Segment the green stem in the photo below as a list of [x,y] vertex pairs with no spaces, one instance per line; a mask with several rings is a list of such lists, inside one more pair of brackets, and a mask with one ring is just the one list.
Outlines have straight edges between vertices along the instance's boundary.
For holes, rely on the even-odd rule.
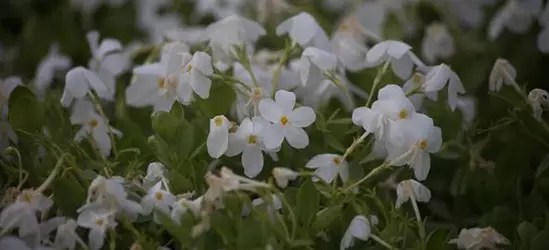
[[363,182],[376,175],[382,171],[383,170],[390,167],[391,166],[390,164],[386,162],[373,169],[370,173],[358,181],[354,183],[345,189],[344,192],[347,192],[351,190],[355,187],[359,185]]
[[47,187],[51,184],[59,172],[63,163],[65,158],[68,154],[63,154],[58,160],[53,170],[48,177],[36,190],[36,191],[40,193],[44,192]]
[[360,138],[353,142],[349,148],[347,148],[343,156],[341,161],[344,161],[359,145],[366,139],[369,134],[368,132],[365,132]]
[[371,238],[379,244],[390,250],[395,250],[398,249],[392,246],[388,243],[376,235],[374,234],[370,234],[370,238]]
[[385,74],[390,64],[390,59],[386,60],[381,70],[379,70],[374,80],[370,93],[368,93],[368,99],[365,105],[366,107],[370,107],[371,103],[372,103],[375,90],[377,86],[381,82],[382,78]]
[[415,215],[416,221],[418,228],[420,238],[421,248],[421,249],[425,249],[425,241],[426,237],[425,234],[426,234],[422,219],[419,210],[417,203],[415,194],[411,186],[410,182],[405,182],[409,193],[412,195],[411,200],[413,208]]

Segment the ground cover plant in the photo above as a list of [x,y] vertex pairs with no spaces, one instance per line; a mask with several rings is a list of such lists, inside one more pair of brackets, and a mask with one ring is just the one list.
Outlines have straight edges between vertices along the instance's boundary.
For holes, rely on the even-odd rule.
[[0,3],[0,249],[358,249],[504,249],[541,250],[549,247],[549,127],[546,114],[549,104],[546,77],[549,67],[549,3],[539,0],[137,0],[31,0]]

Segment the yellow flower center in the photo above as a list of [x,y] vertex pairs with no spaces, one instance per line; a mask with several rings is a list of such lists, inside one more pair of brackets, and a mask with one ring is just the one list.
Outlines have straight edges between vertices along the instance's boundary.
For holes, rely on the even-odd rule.
[[332,160],[334,164],[338,166],[340,165],[342,160],[340,156],[339,158],[338,155],[336,158],[335,156]]
[[102,219],[99,219],[95,221],[95,224],[99,226],[103,226],[105,223],[106,222]]
[[229,134],[230,133],[236,133],[238,128],[237,124],[234,122],[230,122]]
[[423,140],[419,143],[419,147],[424,150],[428,147],[428,143],[427,140]]
[[164,88],[165,86],[166,78],[158,78],[157,81],[157,87],[160,88]]
[[27,192],[26,191],[23,195],[23,201],[26,203],[30,204],[32,202],[32,198],[30,194]]
[[94,128],[96,128],[98,125],[98,121],[95,119],[93,119],[89,121],[88,122],[89,127]]
[[287,116],[283,116],[280,118],[280,122],[282,125],[286,125],[289,121],[288,117]]
[[192,70],[192,66],[193,65],[189,64],[188,63],[186,71],[189,72]]
[[248,143],[251,144],[256,144],[257,142],[257,136],[253,135],[250,135],[248,138]]
[[413,74],[412,79],[413,83],[415,86],[419,86],[423,84],[424,79],[424,75],[421,74],[416,72],[416,73]]
[[262,99],[262,92],[261,88],[255,87],[257,88],[254,88],[252,92],[253,98],[258,100]]
[[217,127],[221,127],[223,124],[223,118],[221,117],[218,117],[214,118],[214,123]]
[[162,192],[156,192],[154,196],[155,198],[155,199],[159,200],[163,200],[164,197]]
[[408,111],[406,110],[401,110],[398,115],[399,119],[404,119],[408,118]]

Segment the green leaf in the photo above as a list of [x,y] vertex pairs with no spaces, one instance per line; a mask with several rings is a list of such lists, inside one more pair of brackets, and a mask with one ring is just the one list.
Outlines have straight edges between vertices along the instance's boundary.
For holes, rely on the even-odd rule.
[[219,234],[225,244],[229,244],[231,241],[235,239],[236,235],[236,233],[232,225],[234,225],[234,222],[232,221],[226,216],[216,211],[217,212],[213,212],[210,216],[212,222],[212,226],[215,231]]
[[84,204],[86,197],[86,191],[78,181],[70,174],[68,174],[63,177],[57,179],[53,184],[53,193],[55,194],[53,198],[54,201],[59,210],[63,212],[63,215],[70,216],[76,216],[76,210]]
[[518,227],[517,230],[517,232],[523,244],[526,243],[528,244],[537,233],[538,231],[534,224],[531,223],[527,221],[523,221]]
[[213,80],[209,98],[206,100],[201,99],[197,96],[195,103],[204,114],[209,117],[213,117],[217,115],[224,114],[229,112],[236,97],[234,90],[229,86],[220,82],[217,80]]
[[154,213],[154,214],[158,220],[161,225],[167,230],[169,234],[177,240],[178,240],[181,245],[185,246],[189,244],[191,240],[190,239],[189,230],[182,227],[176,223],[172,220],[171,220],[170,216],[161,211],[155,208]]
[[320,230],[328,227],[338,218],[339,218],[342,211],[342,206],[340,205],[334,205],[336,206],[331,206],[323,209],[316,214],[316,218],[312,226],[315,230]]
[[315,215],[318,210],[319,206],[320,195],[314,186],[313,182],[309,179],[302,183],[302,185],[299,189],[297,193],[297,215],[303,224],[307,227],[311,225],[314,219]]
[[539,165],[537,169],[536,176],[536,178],[539,178],[545,171],[549,166],[549,154],[547,154],[543,159]]
[[253,217],[249,217],[240,221],[238,225],[237,249],[256,249],[264,246],[265,239],[265,234],[263,224],[259,222]]
[[42,128],[43,122],[43,111],[40,103],[35,95],[31,90],[26,87],[22,86],[18,86],[11,93],[9,100],[9,107],[8,118],[14,130],[18,130],[17,129],[29,132],[40,132]]
[[530,244],[530,250],[543,250],[547,249],[547,246],[549,246],[549,232],[547,231],[542,231],[538,233],[532,238],[532,240]]

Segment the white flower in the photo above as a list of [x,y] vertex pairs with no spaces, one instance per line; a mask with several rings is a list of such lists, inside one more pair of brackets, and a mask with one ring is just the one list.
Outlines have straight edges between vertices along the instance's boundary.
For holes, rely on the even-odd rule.
[[115,228],[117,224],[114,220],[114,215],[116,211],[103,208],[99,208],[95,209],[88,209],[79,214],[77,220],[77,224],[82,227],[90,229],[88,235],[88,240],[89,246],[91,250],[97,250],[101,249],[104,243],[105,238],[106,230]]
[[75,136],[74,140],[78,142],[82,141],[86,136],[91,135],[93,139],[97,144],[103,155],[108,156],[111,150],[111,139],[108,133],[113,133],[120,136],[121,133],[108,125],[108,121],[98,114],[95,111],[92,103],[84,99],[80,99],[74,105],[70,119],[72,124],[77,124],[82,126]]
[[204,32],[205,40],[209,41],[209,44],[212,49],[213,56],[216,61],[230,62],[233,60],[234,46],[246,46],[253,45],[260,37],[265,35],[266,33],[265,29],[258,23],[249,19],[236,15],[232,15],[209,25]]
[[392,165],[399,166],[407,164],[414,169],[415,177],[421,181],[426,179],[430,169],[430,153],[438,152],[442,143],[441,131],[439,127],[434,126],[432,119],[423,114],[417,113],[413,119],[406,119],[397,121],[399,127],[403,133],[404,137],[400,145],[395,143],[387,144],[389,154],[388,159]]
[[210,120],[210,131],[208,135],[207,142],[207,149],[210,156],[214,158],[218,158],[226,152],[228,148],[229,140],[229,130],[230,122],[226,117],[222,115],[218,115]]
[[402,141],[403,134],[395,121],[413,119],[416,114],[415,108],[413,104],[405,95],[402,89],[397,85],[389,84],[378,91],[378,99],[373,103],[371,108],[361,107],[354,110],[352,116],[352,120],[355,125],[362,126],[367,133],[374,133],[376,140],[383,144],[379,144],[376,146],[381,146],[384,144],[399,143]]
[[400,182],[397,186],[397,193],[396,208],[400,208],[402,204],[406,202],[410,199],[414,199],[418,202],[428,202],[431,198],[431,193],[429,189],[419,182],[412,179],[408,179],[410,180],[405,180]]
[[471,124],[474,120],[476,117],[477,112],[476,109],[476,102],[474,98],[470,97],[467,97],[463,96],[465,97],[458,97],[457,108],[461,111],[464,122],[466,126]]
[[138,66],[132,70],[137,80],[126,89],[126,103],[131,106],[140,107],[152,105],[156,111],[169,111],[176,100],[182,102],[187,98],[182,95],[193,94],[189,89],[186,93],[182,93],[179,81],[179,76],[183,71],[182,67],[184,60],[184,56],[188,50],[187,46],[178,42],[165,45],[159,62]]
[[528,95],[528,101],[533,111],[533,115],[538,121],[542,121],[542,118],[543,108],[549,109],[549,93],[545,90],[536,88],[536,89],[531,90],[529,94]]
[[205,202],[209,204],[214,204],[214,202],[218,201],[228,192],[236,190],[243,190],[252,192],[256,192],[256,188],[270,188],[270,186],[264,182],[260,182],[247,178],[234,174],[231,170],[226,167],[222,167],[221,171],[219,176],[215,175],[210,172],[207,173],[205,178],[207,183],[209,187],[204,197]]
[[366,60],[369,65],[376,66],[390,60],[391,66],[393,71],[399,78],[403,79],[407,79],[411,75],[414,64],[418,65],[422,65],[418,58],[411,51],[411,47],[407,44],[400,41],[388,40],[379,43],[372,47],[368,52],[366,56]]
[[494,40],[498,38],[501,33],[505,28],[514,33],[522,34],[528,31],[539,12],[542,8],[542,0],[508,0],[506,4],[495,14],[489,25],[488,36],[490,40]]
[[89,68],[97,73],[102,80],[106,83],[110,90],[114,93],[114,89],[115,80],[114,78],[125,71],[129,65],[129,59],[124,52],[122,45],[118,40],[111,38],[104,38],[99,44],[99,33],[95,31],[90,31],[87,35],[88,42],[92,53],[92,57],[89,62]]
[[422,42],[422,54],[425,59],[428,63],[434,63],[438,58],[443,59],[447,59],[454,55],[455,51],[455,47],[454,43],[453,38],[444,24],[436,22],[432,24],[427,27],[425,36]]
[[458,93],[465,94],[465,90],[461,81],[458,75],[449,67],[445,64],[441,64],[430,69],[426,77],[426,80],[424,84],[424,88],[425,92],[436,92],[441,90],[444,86],[448,85],[448,104],[453,112],[457,106],[457,101]]
[[167,181],[164,175],[166,171],[165,167],[162,163],[158,162],[153,162],[148,165],[147,169],[147,173],[143,180],[143,183],[146,188],[150,188],[151,187],[159,181]]
[[273,177],[274,177],[276,182],[279,187],[284,188],[287,186],[289,181],[294,180],[298,177],[298,173],[292,170],[287,168],[275,167],[272,172]]
[[355,15],[350,15],[344,19],[333,36],[332,37],[332,47],[334,48],[334,52],[349,71],[358,71],[367,67],[366,58],[368,50],[364,43],[368,32],[358,21]]
[[318,181],[318,177],[327,183],[331,183],[336,178],[338,174],[343,182],[346,182],[349,178],[349,166],[347,162],[339,155],[333,154],[321,154],[314,157],[306,163],[306,168],[315,169],[315,176],[313,177],[313,181]]
[[304,50],[301,57],[300,66],[300,72],[301,82],[303,86],[310,85],[308,84],[317,85],[325,79],[325,74],[335,70],[337,66],[337,57],[330,53],[313,47],[309,47]]
[[179,79],[179,83],[177,87],[177,93],[183,103],[188,103],[191,101],[193,92],[203,99],[208,99],[211,86],[211,81],[208,77],[213,74],[213,70],[210,56],[204,52],[198,51],[191,58],[190,54],[183,54],[183,62],[182,66],[183,72]]
[[301,12],[278,25],[276,29],[276,33],[279,37],[285,34],[288,34],[291,40],[299,45],[304,48],[311,47],[316,47],[316,48],[328,51],[330,50],[330,44],[327,36],[325,32],[311,15],[305,12]]
[[194,199],[196,200],[189,200],[184,198],[174,202],[172,205],[173,208],[171,212],[171,219],[175,222],[179,224],[181,219],[181,216],[190,211],[193,215],[194,216],[198,217],[201,209],[202,208],[203,196],[199,196],[201,197]]
[[61,71],[66,70],[70,67],[71,63],[71,59],[70,58],[59,53],[59,46],[56,42],[50,46],[48,54],[42,59],[37,68],[34,80],[34,84],[36,87],[38,94],[43,95],[45,90],[48,88],[54,79],[54,75],[56,71]]
[[488,249],[496,249],[498,245],[508,245],[510,244],[509,240],[500,234],[494,229],[491,226],[486,228],[478,228],[462,229],[459,234],[457,239],[453,239],[448,242],[452,244],[456,244],[459,249],[473,250]]
[[90,210],[108,208],[113,210],[118,213],[125,213],[130,220],[135,220],[142,211],[143,210],[140,204],[127,198],[128,194],[124,188],[123,184],[124,180],[120,177],[112,177],[107,179],[99,174],[92,182],[88,188],[88,195],[86,204],[77,210],[80,212]]
[[39,232],[39,226],[36,214],[38,212],[45,212],[53,205],[53,201],[36,191],[32,190],[23,190],[17,197],[15,202],[9,205],[3,209],[0,215],[0,227],[5,230],[18,228],[18,236],[23,237]]
[[367,241],[371,234],[371,225],[377,225],[378,221],[376,216],[372,216],[368,220],[365,216],[359,215],[353,218],[342,239],[340,245],[340,250],[343,250],[352,247],[354,244],[355,239],[359,239],[363,241]]
[[489,90],[492,92],[497,92],[501,89],[502,85],[515,85],[515,80],[517,73],[515,68],[505,59],[497,59],[490,73],[489,80]]
[[57,227],[56,237],[53,244],[56,248],[61,249],[75,249],[77,241],[81,246],[85,246],[85,245],[76,232],[77,225],[76,221],[69,218],[66,222]]
[[69,107],[72,103],[74,99],[79,100],[85,98],[89,91],[94,90],[100,98],[107,100],[112,100],[114,96],[113,88],[109,88],[104,81],[102,81],[95,72],[79,66],[71,69],[67,73],[65,77],[65,86],[61,100],[61,104],[65,107]]
[[251,118],[246,118],[242,121],[236,132],[229,137],[229,147],[225,154],[228,156],[234,156],[242,153],[242,162],[245,175],[251,178],[255,177],[262,171],[264,160],[262,151],[266,151],[261,135],[261,131],[268,123],[260,117]]
[[[176,200],[174,195],[167,191],[162,188],[162,182],[159,182],[147,191],[147,195],[142,198],[141,203],[143,210],[144,214],[150,214],[153,210],[155,208],[168,215],[171,214],[170,207]],[[157,218],[155,212],[155,221],[159,222]]]
[[264,128],[262,130],[263,141],[267,149],[274,149],[279,147],[285,138],[291,146],[297,149],[305,148],[309,143],[309,139],[307,133],[302,129],[311,125],[316,120],[316,115],[313,109],[309,107],[300,107],[294,110],[295,102],[295,94],[284,90],[278,90],[275,95],[275,101],[268,99],[261,100],[259,104],[259,111],[264,119],[272,123]]
[[199,1],[196,1],[195,12],[196,10],[198,15],[202,16],[210,13],[214,15],[216,19],[222,19],[235,14],[241,13],[244,6],[246,6],[246,0],[228,0],[224,1],[214,0],[203,0]]
[[27,244],[23,239],[13,236],[4,236],[0,237],[0,249],[27,250],[55,250],[55,249],[48,247],[43,246],[41,245],[37,245],[31,248]]

